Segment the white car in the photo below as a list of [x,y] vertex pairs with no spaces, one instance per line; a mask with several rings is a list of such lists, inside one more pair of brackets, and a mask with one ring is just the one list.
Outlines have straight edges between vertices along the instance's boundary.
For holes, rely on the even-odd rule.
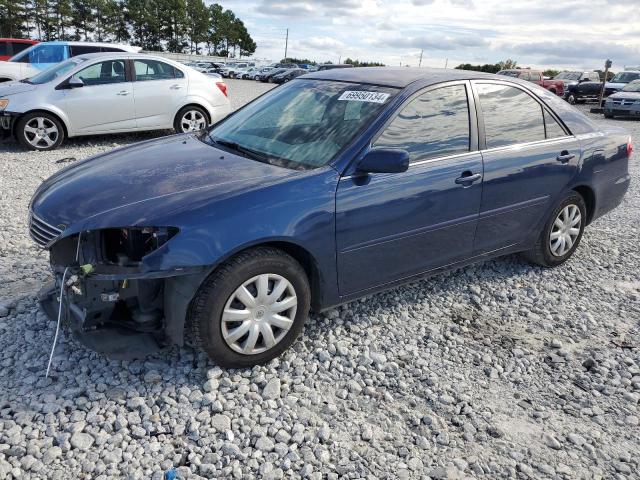
[[8,60],[0,62],[0,82],[19,80],[33,76],[59,63],[75,56],[96,53],[127,52],[136,53],[140,51],[140,47],[107,43],[53,41],[38,43],[17,54]]
[[143,54],[87,54],[72,58],[28,79],[0,84],[0,128],[12,132],[23,146],[35,150],[50,150],[59,146],[65,137],[173,128],[180,133],[201,130],[223,118],[231,111],[226,85],[220,79],[212,78],[174,61]]

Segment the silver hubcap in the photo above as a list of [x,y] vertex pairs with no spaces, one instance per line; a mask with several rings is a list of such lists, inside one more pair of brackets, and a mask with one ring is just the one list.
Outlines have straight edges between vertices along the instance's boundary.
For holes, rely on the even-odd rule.
[[52,146],[57,141],[59,134],[58,128],[56,126],[50,119],[43,117],[35,117],[27,122],[24,128],[24,136],[28,143],[37,148],[46,148]]
[[581,216],[580,209],[575,205],[571,204],[563,208],[555,219],[550,235],[550,248],[553,255],[559,257],[563,256],[570,251],[580,233],[581,227]]
[[238,353],[249,355],[262,353],[272,348],[284,338],[294,323],[297,307],[297,297],[292,284],[282,276],[270,273],[259,275],[250,279],[237,288],[227,301],[222,316],[222,335],[228,346]]
[[183,132],[196,131],[202,130],[206,127],[207,123],[206,119],[203,114],[199,111],[195,110],[188,110],[183,116],[180,123]]

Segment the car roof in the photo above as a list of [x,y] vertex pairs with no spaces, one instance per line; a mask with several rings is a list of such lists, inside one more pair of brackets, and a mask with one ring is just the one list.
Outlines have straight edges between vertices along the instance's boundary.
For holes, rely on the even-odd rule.
[[105,42],[94,42],[72,41],[61,41],[58,40],[54,41],[40,42],[40,44],[47,45],[57,45],[80,46],[105,47],[114,48],[121,48],[123,51],[134,52],[140,51],[141,47],[137,47],[125,44],[117,44]]
[[488,79],[497,79],[504,80],[504,78],[482,72],[452,69],[399,67],[359,67],[355,68],[346,68],[332,69],[308,73],[298,78],[306,79],[330,80],[404,88],[413,82],[421,81],[427,84],[433,84],[455,80]]
[[137,53],[125,51],[121,52],[113,52],[91,53],[78,55],[74,58],[89,60],[100,59],[104,60],[117,59],[152,59],[166,62],[175,65],[188,66],[163,57],[142,53]]
[[37,40],[27,39],[7,38],[0,38],[0,42],[6,42],[21,43],[25,43],[34,44],[41,43]]

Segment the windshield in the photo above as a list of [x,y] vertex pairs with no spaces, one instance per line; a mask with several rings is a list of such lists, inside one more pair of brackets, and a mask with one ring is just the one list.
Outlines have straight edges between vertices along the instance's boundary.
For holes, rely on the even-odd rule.
[[581,72],[562,72],[554,77],[555,80],[579,80],[581,76]]
[[629,83],[624,87],[623,86],[622,91],[629,92],[640,92],[640,80],[636,80]]
[[500,71],[496,74],[503,75],[513,77],[518,77],[519,73],[518,71]]
[[250,158],[289,168],[302,170],[316,168],[327,164],[365,127],[371,122],[398,91],[393,88],[328,81],[308,80],[295,80],[269,92],[220,123],[203,136],[203,140],[207,143],[234,150]]
[[640,78],[640,73],[636,72],[619,72],[609,81],[612,83],[628,83],[632,81]]
[[53,66],[39,73],[34,76],[24,80],[25,83],[36,84],[38,85],[50,82],[64,76],[84,60],[82,58],[77,57]]
[[37,44],[19,53],[7,61],[13,62],[30,63],[35,64],[58,63],[64,60],[66,46],[58,44]]

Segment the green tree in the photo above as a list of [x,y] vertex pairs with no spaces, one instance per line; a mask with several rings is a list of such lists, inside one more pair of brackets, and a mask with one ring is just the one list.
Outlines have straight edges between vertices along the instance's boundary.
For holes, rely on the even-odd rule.
[[89,32],[94,30],[94,19],[91,2],[87,0],[72,0],[72,8],[71,25],[74,30],[73,40],[80,40],[89,41]]
[[28,26],[27,28],[28,13],[25,7],[24,1],[18,0],[0,0],[0,36],[12,38],[21,38],[28,35]]
[[208,31],[210,23],[210,12],[202,0],[187,0],[186,8],[187,24],[187,33],[190,43],[190,53],[194,53],[194,44],[195,46],[195,52],[198,53],[198,44],[207,41]]

